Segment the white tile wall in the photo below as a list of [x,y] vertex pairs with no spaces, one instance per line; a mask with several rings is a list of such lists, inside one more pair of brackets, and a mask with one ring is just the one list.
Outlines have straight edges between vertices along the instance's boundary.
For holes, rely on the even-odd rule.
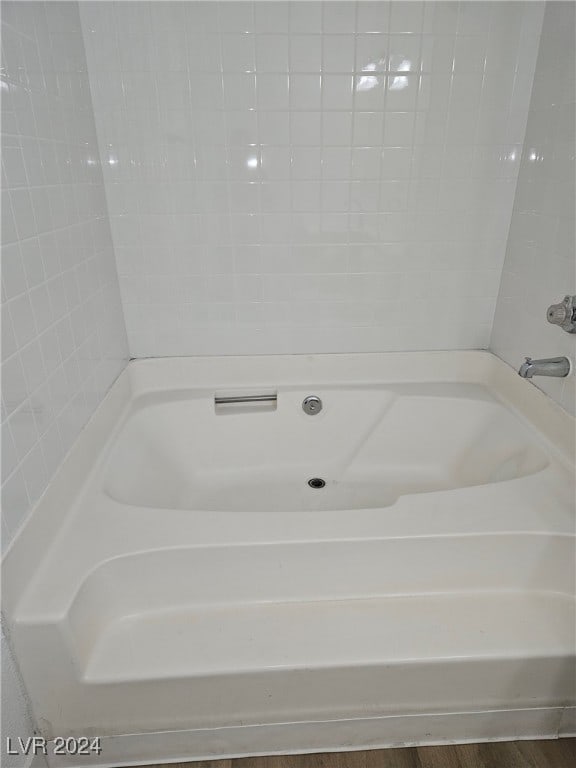
[[529,2],[261,2],[84,2],[81,13],[108,203],[132,356],[165,355],[352,351],[484,347],[488,344],[512,207],[542,15],[542,4]]
[[[576,364],[576,338],[547,323],[546,310],[549,304],[561,300],[565,294],[576,294],[575,187],[576,170],[575,165],[575,82],[576,16],[574,3],[547,2],[530,106],[526,136],[491,344],[493,351],[517,368],[527,355],[535,358],[566,355]],[[532,381],[572,413],[576,413],[576,374],[564,379],[536,377]]]
[[78,434],[126,362],[127,346],[107,212],[77,2],[2,2],[2,269],[2,544],[6,548]]
[[[2,214],[2,548],[6,549],[78,433],[123,366],[128,353],[105,200],[77,3],[2,2]],[[33,725],[15,661],[2,634],[2,728],[1,765],[6,768],[30,767],[33,757],[6,754],[5,736],[25,739],[33,734]],[[33,765],[46,764],[40,755]]]

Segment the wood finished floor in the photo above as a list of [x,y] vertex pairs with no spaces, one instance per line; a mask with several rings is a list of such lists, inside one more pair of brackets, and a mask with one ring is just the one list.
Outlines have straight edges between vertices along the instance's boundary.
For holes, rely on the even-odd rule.
[[[277,756],[171,764],[171,768],[576,768],[576,738],[555,740],[524,741],[394,749],[303,755]],[[141,768],[168,768],[158,765]]]

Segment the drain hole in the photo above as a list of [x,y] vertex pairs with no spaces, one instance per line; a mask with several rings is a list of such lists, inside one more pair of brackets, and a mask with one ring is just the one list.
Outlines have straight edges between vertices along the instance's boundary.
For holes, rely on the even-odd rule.
[[312,488],[316,489],[320,489],[324,487],[326,483],[323,479],[319,478],[313,478],[308,481],[308,485]]

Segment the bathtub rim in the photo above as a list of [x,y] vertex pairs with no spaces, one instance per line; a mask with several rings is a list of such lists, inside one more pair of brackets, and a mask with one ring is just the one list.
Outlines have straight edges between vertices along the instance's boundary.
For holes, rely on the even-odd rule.
[[[142,358],[130,361],[124,372],[129,377],[132,400],[146,394],[183,389],[218,389],[228,386],[240,389],[244,387],[272,387],[286,385],[301,385],[303,375],[313,379],[316,384],[366,385],[381,383],[467,383],[487,386],[497,398],[546,437],[552,446],[574,464],[576,460],[576,419],[529,380],[521,379],[512,367],[489,350],[439,350],[428,352],[332,353],[308,355],[280,355]],[[347,365],[353,371],[355,362],[362,362],[361,374],[349,373],[342,369]],[[393,364],[393,369],[382,368],[386,363]],[[576,376],[574,365],[569,376]]]
[[146,393],[212,387],[219,388],[230,380],[234,386],[253,385],[263,377],[284,383],[302,383],[302,377],[313,377],[317,384],[323,376],[332,383],[345,367],[354,372],[337,381],[341,384],[414,381],[484,384],[509,409],[540,434],[555,458],[572,472],[575,461],[575,419],[542,391],[519,377],[511,367],[490,351],[483,350],[457,351],[360,353],[306,355],[190,357],[147,358],[130,360],[74,443],[55,475],[3,555],[2,564],[2,608],[8,619],[50,550],[46,545],[74,511],[77,501],[100,468],[100,461],[107,448],[114,440],[135,400]]

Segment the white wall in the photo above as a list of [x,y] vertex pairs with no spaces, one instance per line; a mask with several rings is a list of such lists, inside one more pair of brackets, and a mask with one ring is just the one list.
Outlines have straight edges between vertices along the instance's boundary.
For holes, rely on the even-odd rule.
[[85,3],[81,12],[109,209],[132,356],[393,350],[484,347],[488,344],[506,243],[541,23],[542,4],[529,2],[373,2]]
[[[526,356],[543,357],[568,356],[576,364],[576,338],[547,323],[545,313],[549,304],[561,300],[565,294],[576,294],[575,189],[575,50],[576,6],[570,2],[547,2],[528,120],[527,130],[491,344],[493,351],[516,368]],[[576,377],[573,372],[569,379],[539,378],[531,380],[572,413],[576,413]]]
[[[6,549],[78,434],[126,362],[127,346],[102,178],[77,3],[2,2],[2,386],[2,547]],[[5,736],[27,738],[32,726],[16,668],[2,637],[2,768],[19,768],[27,762],[23,757],[5,755]]]
[[124,365],[128,354],[99,157],[77,3],[6,2],[2,4],[3,92],[2,139],[3,173],[2,216],[3,279],[2,284],[2,376],[3,380],[2,423],[2,529],[4,546],[9,543],[78,434]]

